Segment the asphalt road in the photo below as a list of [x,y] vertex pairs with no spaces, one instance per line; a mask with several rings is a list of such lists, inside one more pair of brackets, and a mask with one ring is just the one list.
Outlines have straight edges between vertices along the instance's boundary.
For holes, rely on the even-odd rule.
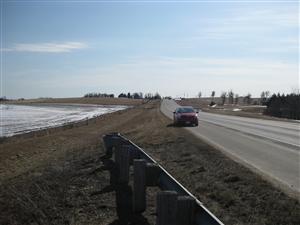
[[[199,126],[186,128],[195,135],[206,141],[217,148],[221,150],[231,157],[263,175],[275,184],[292,191],[300,194],[300,123],[287,122],[230,116],[199,112],[198,116],[199,122]],[[161,111],[168,117],[172,119],[174,110],[179,106],[174,100],[163,100],[161,106]]]

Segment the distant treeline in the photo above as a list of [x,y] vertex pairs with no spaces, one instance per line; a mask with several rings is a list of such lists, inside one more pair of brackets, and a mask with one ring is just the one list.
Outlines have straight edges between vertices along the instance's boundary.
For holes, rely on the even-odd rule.
[[[262,91],[260,98],[252,99],[250,92],[245,96],[240,96],[236,94],[231,90],[227,92],[223,91],[218,99],[218,104],[223,105],[226,103],[233,105],[237,105],[240,103],[247,105],[253,104],[254,105],[258,105],[258,104],[266,106],[264,114],[276,117],[293,119],[300,120],[300,94],[299,90],[294,90],[293,93],[285,95],[286,94],[276,94],[270,95],[270,91]],[[212,91],[211,95],[210,106],[217,104],[215,96],[216,92]],[[201,91],[197,94],[200,99],[202,95]]]
[[85,98],[89,98],[94,97],[105,98],[103,97],[108,98],[114,98],[114,94],[99,93],[88,93],[84,95]]
[[[158,93],[153,94],[151,93],[146,93],[144,96],[142,92],[138,92],[132,93],[128,92],[126,95],[126,93],[122,93],[118,95],[118,98],[123,98],[140,99],[161,99],[161,95]],[[114,94],[100,93],[88,93],[84,95],[84,98],[98,97],[101,98],[113,98],[115,97]]]
[[282,94],[282,95],[278,94],[274,94],[269,98],[267,99],[265,104],[267,107],[265,114],[272,116],[283,118],[286,118],[299,120],[300,118],[300,94],[290,94],[286,95]]
[[4,97],[0,97],[0,101],[7,101],[9,100],[5,97],[7,96],[2,96]]
[[161,95],[158,93],[153,94],[151,93],[146,93],[144,96],[142,92],[136,92],[131,94],[130,92],[126,93],[128,94],[122,93],[117,97],[120,98],[125,98],[142,99],[161,99]]

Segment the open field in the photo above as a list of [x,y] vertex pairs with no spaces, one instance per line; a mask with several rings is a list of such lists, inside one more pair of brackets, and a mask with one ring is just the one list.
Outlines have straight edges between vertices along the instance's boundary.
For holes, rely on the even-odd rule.
[[109,105],[136,105],[140,104],[144,102],[144,100],[138,99],[118,98],[39,98],[35,99],[15,100],[1,102],[7,104],[51,104],[55,103],[66,104],[88,104]]
[[50,132],[36,132],[30,136],[8,139],[0,145],[0,211],[0,224],[98,224],[102,225],[133,224],[154,224],[155,218],[155,211],[154,190],[150,189],[148,196],[148,209],[142,216],[133,218],[131,224],[117,219],[114,186],[109,186],[109,175],[110,161],[103,158],[104,152],[101,136],[110,132],[120,132],[143,148],[155,159],[159,162],[179,181],[185,186],[210,210],[222,221],[226,224],[280,225],[284,224],[295,225],[300,222],[300,208],[299,201],[289,197],[255,174],[248,169],[233,161],[217,150],[198,139],[182,128],[172,126],[171,120],[162,115],[159,109],[160,102],[156,101],[145,104],[126,110],[104,115],[92,120],[87,124],[59,129],[55,129]]

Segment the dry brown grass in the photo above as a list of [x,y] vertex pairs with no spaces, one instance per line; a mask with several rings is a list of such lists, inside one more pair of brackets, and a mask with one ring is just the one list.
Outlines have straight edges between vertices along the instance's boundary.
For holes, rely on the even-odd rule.
[[38,99],[31,99],[21,100],[7,101],[2,103],[9,104],[51,104],[55,103],[62,104],[88,104],[109,105],[138,105],[146,101],[139,99],[118,98],[40,98]]
[[[27,138],[21,138],[17,141],[0,143],[1,152],[0,163],[1,190],[0,195],[0,224],[92,224],[109,225],[126,224],[117,219],[114,189],[109,186],[109,162],[101,160],[104,150],[101,140],[102,135],[109,132],[120,132],[142,147],[166,168],[177,179],[195,195],[215,214],[226,224],[281,225],[285,224],[296,225],[300,220],[300,210],[299,201],[291,198],[246,168],[228,158],[220,152],[196,138],[181,128],[171,126],[171,121],[160,113],[157,101],[137,107],[102,116],[88,125]],[[145,218],[137,224],[154,224],[155,219],[153,198],[156,190],[150,189],[148,209],[144,214]]]

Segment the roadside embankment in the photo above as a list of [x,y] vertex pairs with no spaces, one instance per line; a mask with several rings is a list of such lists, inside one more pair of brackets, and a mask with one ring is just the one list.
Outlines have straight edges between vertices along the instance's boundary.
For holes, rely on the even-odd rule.
[[[160,104],[157,100],[136,107],[101,116],[83,126],[74,127],[31,137],[17,139],[0,144],[0,224],[95,224],[106,225],[127,224],[117,218],[114,187],[109,185],[109,163],[102,158],[104,151],[101,136],[110,132],[119,132],[140,146],[163,166],[225,224],[253,224],[261,225],[265,224],[280,225],[285,224],[296,225],[300,220],[300,210],[299,201],[289,197],[246,168],[228,158],[220,152],[193,136],[187,131],[178,127],[173,127],[171,120],[162,115],[159,109]],[[153,190],[149,190],[148,208],[143,217],[136,220],[134,224],[154,224],[155,218]]]

